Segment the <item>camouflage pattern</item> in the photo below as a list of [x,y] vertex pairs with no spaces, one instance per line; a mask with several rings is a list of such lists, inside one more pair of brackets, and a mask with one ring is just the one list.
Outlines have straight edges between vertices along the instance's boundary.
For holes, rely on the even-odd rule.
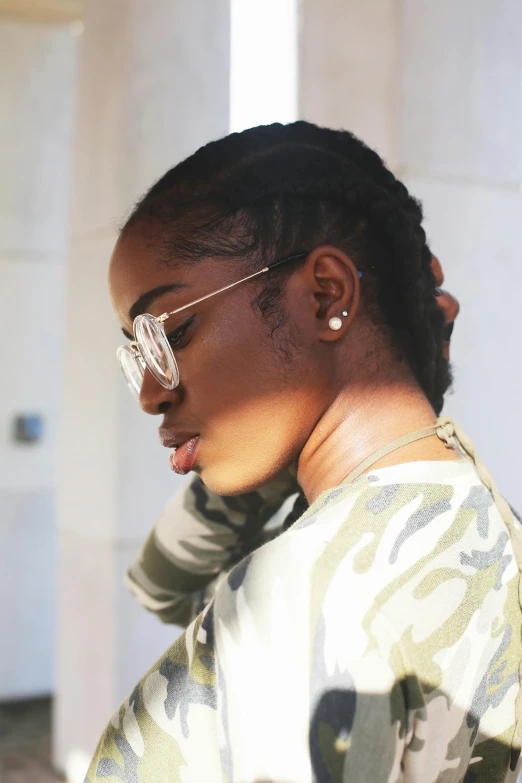
[[164,622],[186,627],[212,598],[219,582],[236,563],[274,537],[300,517],[308,505],[294,475],[287,471],[259,490],[236,497],[220,497],[209,491],[199,477],[195,478],[171,499],[146,540],[135,563],[130,568],[126,577],[126,585],[140,603]]
[[[508,529],[490,491],[484,486],[473,463],[463,460],[451,462],[418,462],[374,470],[351,484],[326,491],[292,526],[240,560],[218,586],[211,601],[142,680],[109,723],[88,772],[88,781],[147,783],[167,782],[302,783],[311,781],[393,783],[491,783],[516,781],[518,765],[515,704],[519,689],[519,667],[522,655],[519,574]],[[224,547],[218,522],[210,535],[196,529],[193,545],[164,555],[183,571],[189,555],[199,562],[203,549],[220,554],[200,575],[210,582],[228,561],[237,530],[230,527],[230,538]]]

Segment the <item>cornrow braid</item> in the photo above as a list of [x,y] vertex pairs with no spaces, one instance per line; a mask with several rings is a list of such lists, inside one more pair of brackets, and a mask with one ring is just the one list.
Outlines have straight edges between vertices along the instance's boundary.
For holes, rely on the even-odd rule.
[[[352,134],[298,122],[291,125],[262,126],[212,142],[169,171],[139,202],[123,230],[139,221],[154,232],[168,264],[178,258],[194,262],[206,258],[241,260],[251,266],[283,256],[311,250],[320,244],[335,244],[346,252],[365,274],[363,290],[370,310],[380,324],[385,326],[394,344],[405,357],[417,381],[437,413],[442,409],[444,394],[451,381],[449,366],[443,354],[443,315],[436,302],[436,287],[430,264],[431,256],[422,224],[422,207],[385,166],[380,157]],[[273,331],[286,321],[279,303],[290,268],[282,274],[267,276],[265,287],[254,303],[267,318],[277,316]]]

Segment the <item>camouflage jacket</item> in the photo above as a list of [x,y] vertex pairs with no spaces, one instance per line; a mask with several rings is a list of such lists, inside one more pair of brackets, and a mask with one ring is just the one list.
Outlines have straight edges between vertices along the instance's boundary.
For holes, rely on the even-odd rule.
[[[244,524],[229,516],[231,499],[220,508],[206,508],[206,524],[192,525],[193,537],[179,537],[164,549],[165,569],[176,565],[181,575],[195,565],[192,593],[158,573],[150,593],[165,618],[181,612],[189,620],[198,592],[204,608],[145,677],[109,722],[88,772],[88,781],[148,783],[170,782],[301,783],[312,781],[482,783],[517,780],[519,731],[515,732],[520,660],[522,656],[519,574],[508,529],[491,494],[470,461],[409,463],[372,471],[353,482],[327,491],[289,527],[245,556]],[[234,560],[242,557],[204,603],[203,590]],[[197,481],[192,488],[194,506],[207,502]],[[139,591],[136,571],[130,578]]]
[[146,540],[136,560],[129,569],[126,578],[126,585],[143,607],[157,615],[163,622],[185,627],[195,618],[213,596],[218,584],[236,563],[279,534],[297,520],[309,506],[294,476],[286,472],[259,490],[235,497],[220,497],[209,491],[199,477],[194,478],[177,493],[167,505]]

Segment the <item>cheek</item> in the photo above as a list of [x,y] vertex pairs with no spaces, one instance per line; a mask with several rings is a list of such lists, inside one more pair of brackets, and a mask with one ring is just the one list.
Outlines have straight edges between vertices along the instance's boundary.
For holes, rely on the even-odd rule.
[[186,415],[200,423],[202,434],[200,465],[201,476],[210,489],[221,494],[236,494],[262,485],[296,459],[321,413],[324,395],[313,383],[314,373],[309,374],[306,382],[306,367],[300,367],[299,354],[291,358],[281,356],[275,348],[267,324],[254,322],[242,329],[237,323],[230,323],[218,330],[209,330],[180,365],[180,373],[184,390],[184,406]]
[[267,396],[271,396],[281,388],[281,363],[274,350],[264,324],[259,324],[253,313],[249,311],[250,318],[235,319],[223,317],[218,324],[202,324],[201,337],[191,345],[187,353],[181,354],[178,360],[181,380],[185,394],[185,402],[188,409],[201,418],[204,425],[212,427],[215,417],[222,418],[232,413],[237,414],[240,408],[250,408]]

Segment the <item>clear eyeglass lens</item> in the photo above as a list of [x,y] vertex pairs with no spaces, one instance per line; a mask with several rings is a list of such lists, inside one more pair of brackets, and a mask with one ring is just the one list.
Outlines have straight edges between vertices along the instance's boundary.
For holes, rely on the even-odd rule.
[[120,365],[122,371],[128,386],[133,396],[139,400],[143,376],[143,366],[135,354],[130,346],[122,346],[117,350],[117,355]]
[[160,384],[168,389],[175,389],[179,383],[179,374],[177,364],[170,345],[167,339],[163,328],[154,317],[147,313],[136,318],[134,324],[135,337],[140,347],[143,358],[148,368]]

